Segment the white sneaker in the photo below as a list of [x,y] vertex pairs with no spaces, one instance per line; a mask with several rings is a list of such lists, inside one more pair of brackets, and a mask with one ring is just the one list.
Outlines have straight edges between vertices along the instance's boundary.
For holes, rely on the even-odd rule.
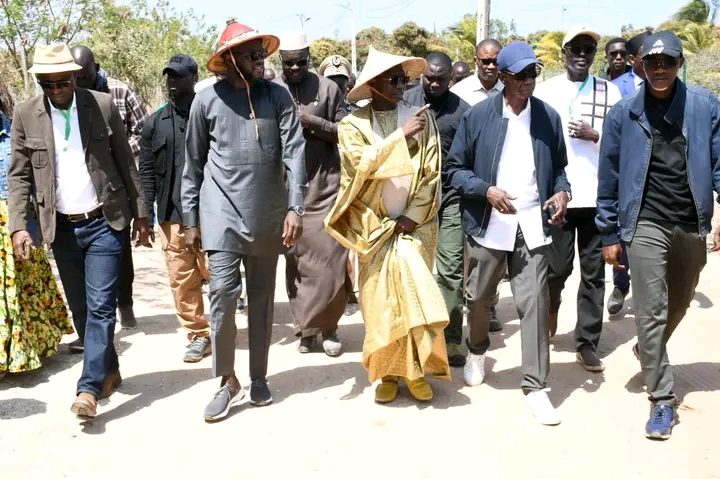
[[557,425],[562,422],[558,413],[551,403],[547,395],[548,389],[541,390],[533,391],[526,395],[526,400],[529,408],[532,413],[539,422],[544,425]]
[[465,382],[469,387],[477,386],[483,383],[485,376],[485,363],[486,355],[475,355],[471,353],[468,353],[463,373]]

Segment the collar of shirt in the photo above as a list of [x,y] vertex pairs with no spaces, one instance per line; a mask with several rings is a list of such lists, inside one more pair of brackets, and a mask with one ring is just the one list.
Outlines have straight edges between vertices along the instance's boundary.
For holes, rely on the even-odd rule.
[[[71,103],[70,110],[77,110],[76,98],[76,94],[74,93],[73,92],[73,97]],[[48,102],[50,106],[51,112],[56,112],[60,113],[60,109],[57,108],[48,98]]]
[[511,119],[526,119],[530,117],[531,103],[529,99],[528,100],[525,108],[517,115],[515,114],[509,106],[507,99],[505,99],[504,102],[503,113],[503,117]]
[[633,80],[634,84],[636,88],[637,89],[644,81],[641,77],[636,74],[632,69],[630,73],[630,74]]

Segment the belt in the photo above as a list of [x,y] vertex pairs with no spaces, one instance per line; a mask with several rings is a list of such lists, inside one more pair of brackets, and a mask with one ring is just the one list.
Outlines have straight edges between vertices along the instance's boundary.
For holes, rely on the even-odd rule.
[[78,222],[87,220],[95,218],[102,215],[103,211],[101,205],[95,209],[91,211],[86,213],[74,214],[63,214],[58,212],[58,216],[67,220],[71,222]]

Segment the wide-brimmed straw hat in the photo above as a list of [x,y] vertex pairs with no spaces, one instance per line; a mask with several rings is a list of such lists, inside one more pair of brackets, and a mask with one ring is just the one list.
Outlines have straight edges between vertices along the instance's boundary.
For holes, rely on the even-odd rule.
[[33,65],[27,72],[34,74],[40,74],[63,73],[77,71],[83,69],[75,61],[68,46],[63,43],[57,43],[49,45],[36,45],[33,57]]
[[318,69],[318,74],[325,77],[336,76],[344,76],[349,78],[352,71],[352,67],[349,61],[341,55],[332,55],[323,60]]
[[222,57],[223,53],[234,47],[253,40],[261,39],[263,42],[263,48],[267,49],[269,55],[271,55],[279,50],[280,42],[279,38],[273,35],[266,34],[262,34],[248,26],[239,23],[233,18],[228,20],[226,28],[219,37],[214,53],[208,61],[207,68],[209,72],[219,74],[227,74],[227,67]]
[[347,96],[348,101],[356,102],[360,100],[372,98],[372,94],[368,83],[381,74],[395,67],[400,65],[411,80],[421,75],[426,66],[426,62],[423,58],[402,56],[384,53],[370,47],[368,56],[366,62],[355,87],[351,90]]

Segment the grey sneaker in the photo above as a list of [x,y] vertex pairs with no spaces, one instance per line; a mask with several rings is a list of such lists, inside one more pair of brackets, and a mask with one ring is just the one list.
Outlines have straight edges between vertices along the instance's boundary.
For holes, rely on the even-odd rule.
[[205,337],[197,337],[191,341],[184,356],[183,361],[187,363],[193,363],[201,361],[207,355],[211,354],[212,349],[211,340]]
[[502,324],[498,319],[495,307],[491,307],[489,314],[489,332],[496,332],[500,331],[504,328]]
[[227,416],[232,406],[244,398],[245,394],[241,387],[239,390],[235,390],[226,383],[216,393],[214,397],[206,407],[204,413],[204,419],[209,422],[217,421]]
[[628,293],[623,291],[617,287],[613,289],[613,290],[608,300],[607,305],[607,309],[609,314],[613,315],[618,313],[623,309],[625,299]]
[[323,341],[322,346],[326,354],[331,357],[336,357],[340,355],[342,351],[342,344],[336,332],[334,331],[332,332],[323,334]]
[[137,322],[135,317],[134,312],[132,307],[118,307],[118,314],[121,324],[121,329],[126,330],[132,330],[137,328]]
[[299,342],[297,350],[302,354],[305,354],[310,352],[313,348],[315,344],[315,337],[302,337]]

